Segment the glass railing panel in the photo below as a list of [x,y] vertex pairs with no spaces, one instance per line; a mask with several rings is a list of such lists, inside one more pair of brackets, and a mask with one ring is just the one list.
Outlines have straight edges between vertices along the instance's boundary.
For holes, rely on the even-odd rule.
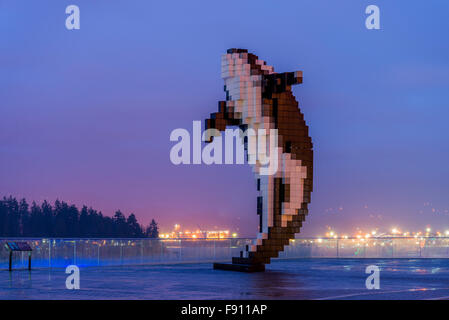
[[[0,239],[1,244],[0,253],[0,269],[8,269],[9,254],[4,245],[4,241],[27,241],[33,249],[32,256],[32,267],[65,267],[71,264],[75,264],[79,266],[99,266],[141,264],[172,263],[218,261],[230,261],[232,257],[237,257],[246,245],[252,244],[253,239],[247,238],[205,239],[53,239],[42,238],[38,239]],[[303,258],[449,258],[449,237],[429,237],[415,238],[397,237],[399,238],[337,239],[328,239],[302,238],[291,240],[279,255],[280,259]],[[13,252],[13,268],[28,268],[28,252]]]

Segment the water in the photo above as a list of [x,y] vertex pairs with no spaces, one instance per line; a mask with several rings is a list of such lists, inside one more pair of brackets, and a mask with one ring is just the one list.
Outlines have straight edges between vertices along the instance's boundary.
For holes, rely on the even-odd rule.
[[[278,260],[267,266],[267,272],[251,274],[218,270],[213,270],[210,263],[167,265],[88,267],[81,267],[81,290],[69,290],[65,288],[65,268],[39,269],[30,271],[18,270],[11,273],[5,270],[0,270],[0,299],[444,299],[449,298],[449,259],[314,259]],[[367,290],[365,286],[366,277],[365,270],[366,266],[375,264],[380,267],[380,290]]]

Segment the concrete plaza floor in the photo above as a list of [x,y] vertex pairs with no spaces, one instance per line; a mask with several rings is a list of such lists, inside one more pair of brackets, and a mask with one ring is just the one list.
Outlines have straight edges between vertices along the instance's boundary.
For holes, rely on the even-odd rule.
[[[449,260],[441,259],[297,259],[295,260],[278,260],[267,266],[267,271],[262,273],[242,273],[229,271],[213,270],[210,263],[193,264],[104,267],[88,267],[80,268],[80,290],[67,290],[65,284],[66,278],[65,269],[52,269],[18,270],[11,272],[0,270],[0,299],[449,299]],[[377,265],[380,269],[380,290],[366,290],[365,281],[369,275],[365,273],[365,268],[370,265]]]

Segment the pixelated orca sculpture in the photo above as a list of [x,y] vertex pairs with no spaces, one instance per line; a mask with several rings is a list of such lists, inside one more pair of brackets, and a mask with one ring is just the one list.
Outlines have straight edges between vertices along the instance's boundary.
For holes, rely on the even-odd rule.
[[[277,129],[278,137],[276,153],[279,168],[274,175],[261,175],[259,164],[252,165],[256,176],[258,193],[257,202],[257,213],[259,217],[259,233],[256,239],[241,252],[239,257],[234,257],[231,264],[215,263],[213,269],[221,269],[251,272],[265,270],[265,266],[284,249],[300,230],[307,214],[312,192],[313,156],[312,144],[304,118],[292,93],[291,86],[302,83],[302,71],[275,73],[273,68],[245,49],[230,49],[222,56],[221,65],[222,77],[225,83],[226,101],[219,101],[218,112],[212,113],[210,119],[206,119],[206,128],[224,131],[227,126],[239,126],[243,131],[249,128],[256,129]],[[243,137],[246,152],[248,150],[248,139]],[[208,141],[212,141],[212,136]]]

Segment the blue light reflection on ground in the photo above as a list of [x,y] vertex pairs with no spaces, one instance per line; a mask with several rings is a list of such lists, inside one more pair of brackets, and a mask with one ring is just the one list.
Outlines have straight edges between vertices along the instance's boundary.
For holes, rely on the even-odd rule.
[[[278,260],[269,265],[266,272],[249,274],[217,270],[213,270],[210,263],[167,265],[100,267],[81,267],[81,290],[69,290],[65,288],[65,280],[67,276],[63,268],[26,270],[18,270],[11,273],[5,270],[0,270],[0,299],[7,299],[440,299],[449,298],[449,260],[441,259],[298,259],[294,260]],[[365,285],[365,267],[373,264],[381,267],[380,282],[380,290],[366,290]]]

